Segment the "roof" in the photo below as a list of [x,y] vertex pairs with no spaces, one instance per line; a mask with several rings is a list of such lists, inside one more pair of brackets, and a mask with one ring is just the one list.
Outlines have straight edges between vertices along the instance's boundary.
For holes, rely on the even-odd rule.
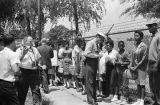
[[[118,34],[118,33],[130,31],[137,30],[147,29],[146,23],[147,25],[149,21],[150,22],[152,20],[142,19],[138,19],[133,21],[128,21],[120,23],[114,24],[113,28],[111,29],[113,30],[111,30],[109,35]],[[95,36],[96,32],[98,31],[104,34],[106,34],[112,25],[107,25],[103,26],[100,26],[102,27],[92,29],[89,31],[83,34],[83,37],[91,37]]]

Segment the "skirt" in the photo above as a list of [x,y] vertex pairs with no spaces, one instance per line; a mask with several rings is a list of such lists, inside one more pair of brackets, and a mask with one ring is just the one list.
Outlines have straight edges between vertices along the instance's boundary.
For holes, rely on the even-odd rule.
[[86,67],[83,61],[81,61],[80,64],[80,72],[78,76],[78,78],[85,78],[86,74]]
[[138,77],[136,81],[137,84],[142,85],[146,85],[146,81],[147,73],[145,71],[139,70],[138,71]]
[[52,69],[50,69],[48,70],[48,74],[53,75],[55,74],[55,71],[53,67]]
[[74,71],[75,71],[73,66],[72,63],[71,59],[67,59],[69,58],[65,59],[64,58],[63,65],[63,74],[66,75],[70,75],[70,74],[74,75]]

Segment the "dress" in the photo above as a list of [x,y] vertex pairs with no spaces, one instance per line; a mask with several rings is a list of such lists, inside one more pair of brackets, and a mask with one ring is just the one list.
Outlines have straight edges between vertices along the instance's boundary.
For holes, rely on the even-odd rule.
[[73,71],[72,66],[73,68],[71,56],[72,56],[72,49],[71,48],[69,49],[64,51],[63,54],[64,57],[63,62],[63,73],[64,75],[68,75],[72,74]]
[[52,68],[48,70],[48,74],[55,74],[56,71],[57,73],[56,69],[58,66],[58,62],[59,64],[58,59],[58,55],[56,50],[53,50],[54,57],[52,58],[51,59]]
[[86,74],[86,70],[85,63],[82,58],[84,56],[84,52],[83,50],[80,54],[80,69],[79,78],[85,78]]
[[137,84],[141,85],[145,85],[146,84],[146,80],[147,72],[146,74],[147,60],[147,49],[148,51],[147,46],[144,42],[141,42],[135,50],[132,55],[131,66],[132,67],[137,67],[137,71],[138,77],[136,81]]
[[80,72],[80,58],[82,50],[78,45],[76,45],[73,50],[72,53],[72,58],[74,70],[74,75],[77,75],[78,76]]

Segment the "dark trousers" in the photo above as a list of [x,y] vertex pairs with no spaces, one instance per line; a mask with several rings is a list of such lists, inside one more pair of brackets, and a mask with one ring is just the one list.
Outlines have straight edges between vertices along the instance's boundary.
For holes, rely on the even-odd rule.
[[40,81],[39,77],[38,72],[37,70],[33,70],[23,69],[21,67],[21,70],[22,74],[19,82],[17,86],[18,92],[18,96],[20,103],[20,105],[24,105],[25,103],[26,97],[28,92],[29,86],[31,89],[33,100],[33,105],[40,105],[41,99],[40,88],[39,90]]
[[[107,70],[106,70],[106,92],[105,93],[106,93],[106,96],[109,96],[110,94],[113,94],[113,91],[114,91],[114,86],[113,85],[114,85],[114,81],[113,80],[115,80],[113,79],[113,75],[114,75],[115,71],[113,71],[114,67],[113,65],[106,65],[107,68]],[[112,76],[111,75],[112,75]],[[112,77],[112,78],[111,77]]]
[[0,80],[0,105],[20,105],[19,102],[18,97],[16,93],[16,89],[13,83],[6,81]]
[[87,101],[90,102],[96,101],[96,78],[98,66],[98,59],[96,58],[86,58],[86,67],[87,71],[86,75],[87,73],[86,80],[86,84],[87,90],[86,88],[87,92]]
[[160,72],[152,71],[149,73],[149,80],[151,91],[153,92],[154,96],[154,102],[155,100],[156,105],[160,105]]
[[41,72],[41,81],[43,89],[44,92],[47,93],[49,92],[48,80],[48,76],[47,73],[48,75],[48,70],[43,70],[39,71]]

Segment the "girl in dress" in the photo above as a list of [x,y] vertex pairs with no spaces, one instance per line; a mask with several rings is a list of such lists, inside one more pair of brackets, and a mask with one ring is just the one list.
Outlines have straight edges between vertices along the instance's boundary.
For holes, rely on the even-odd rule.
[[64,80],[64,84],[66,84],[66,87],[67,89],[70,88],[71,80],[71,70],[70,69],[72,65],[72,48],[69,47],[69,42],[66,41],[65,44],[65,48],[63,52],[63,70]]

